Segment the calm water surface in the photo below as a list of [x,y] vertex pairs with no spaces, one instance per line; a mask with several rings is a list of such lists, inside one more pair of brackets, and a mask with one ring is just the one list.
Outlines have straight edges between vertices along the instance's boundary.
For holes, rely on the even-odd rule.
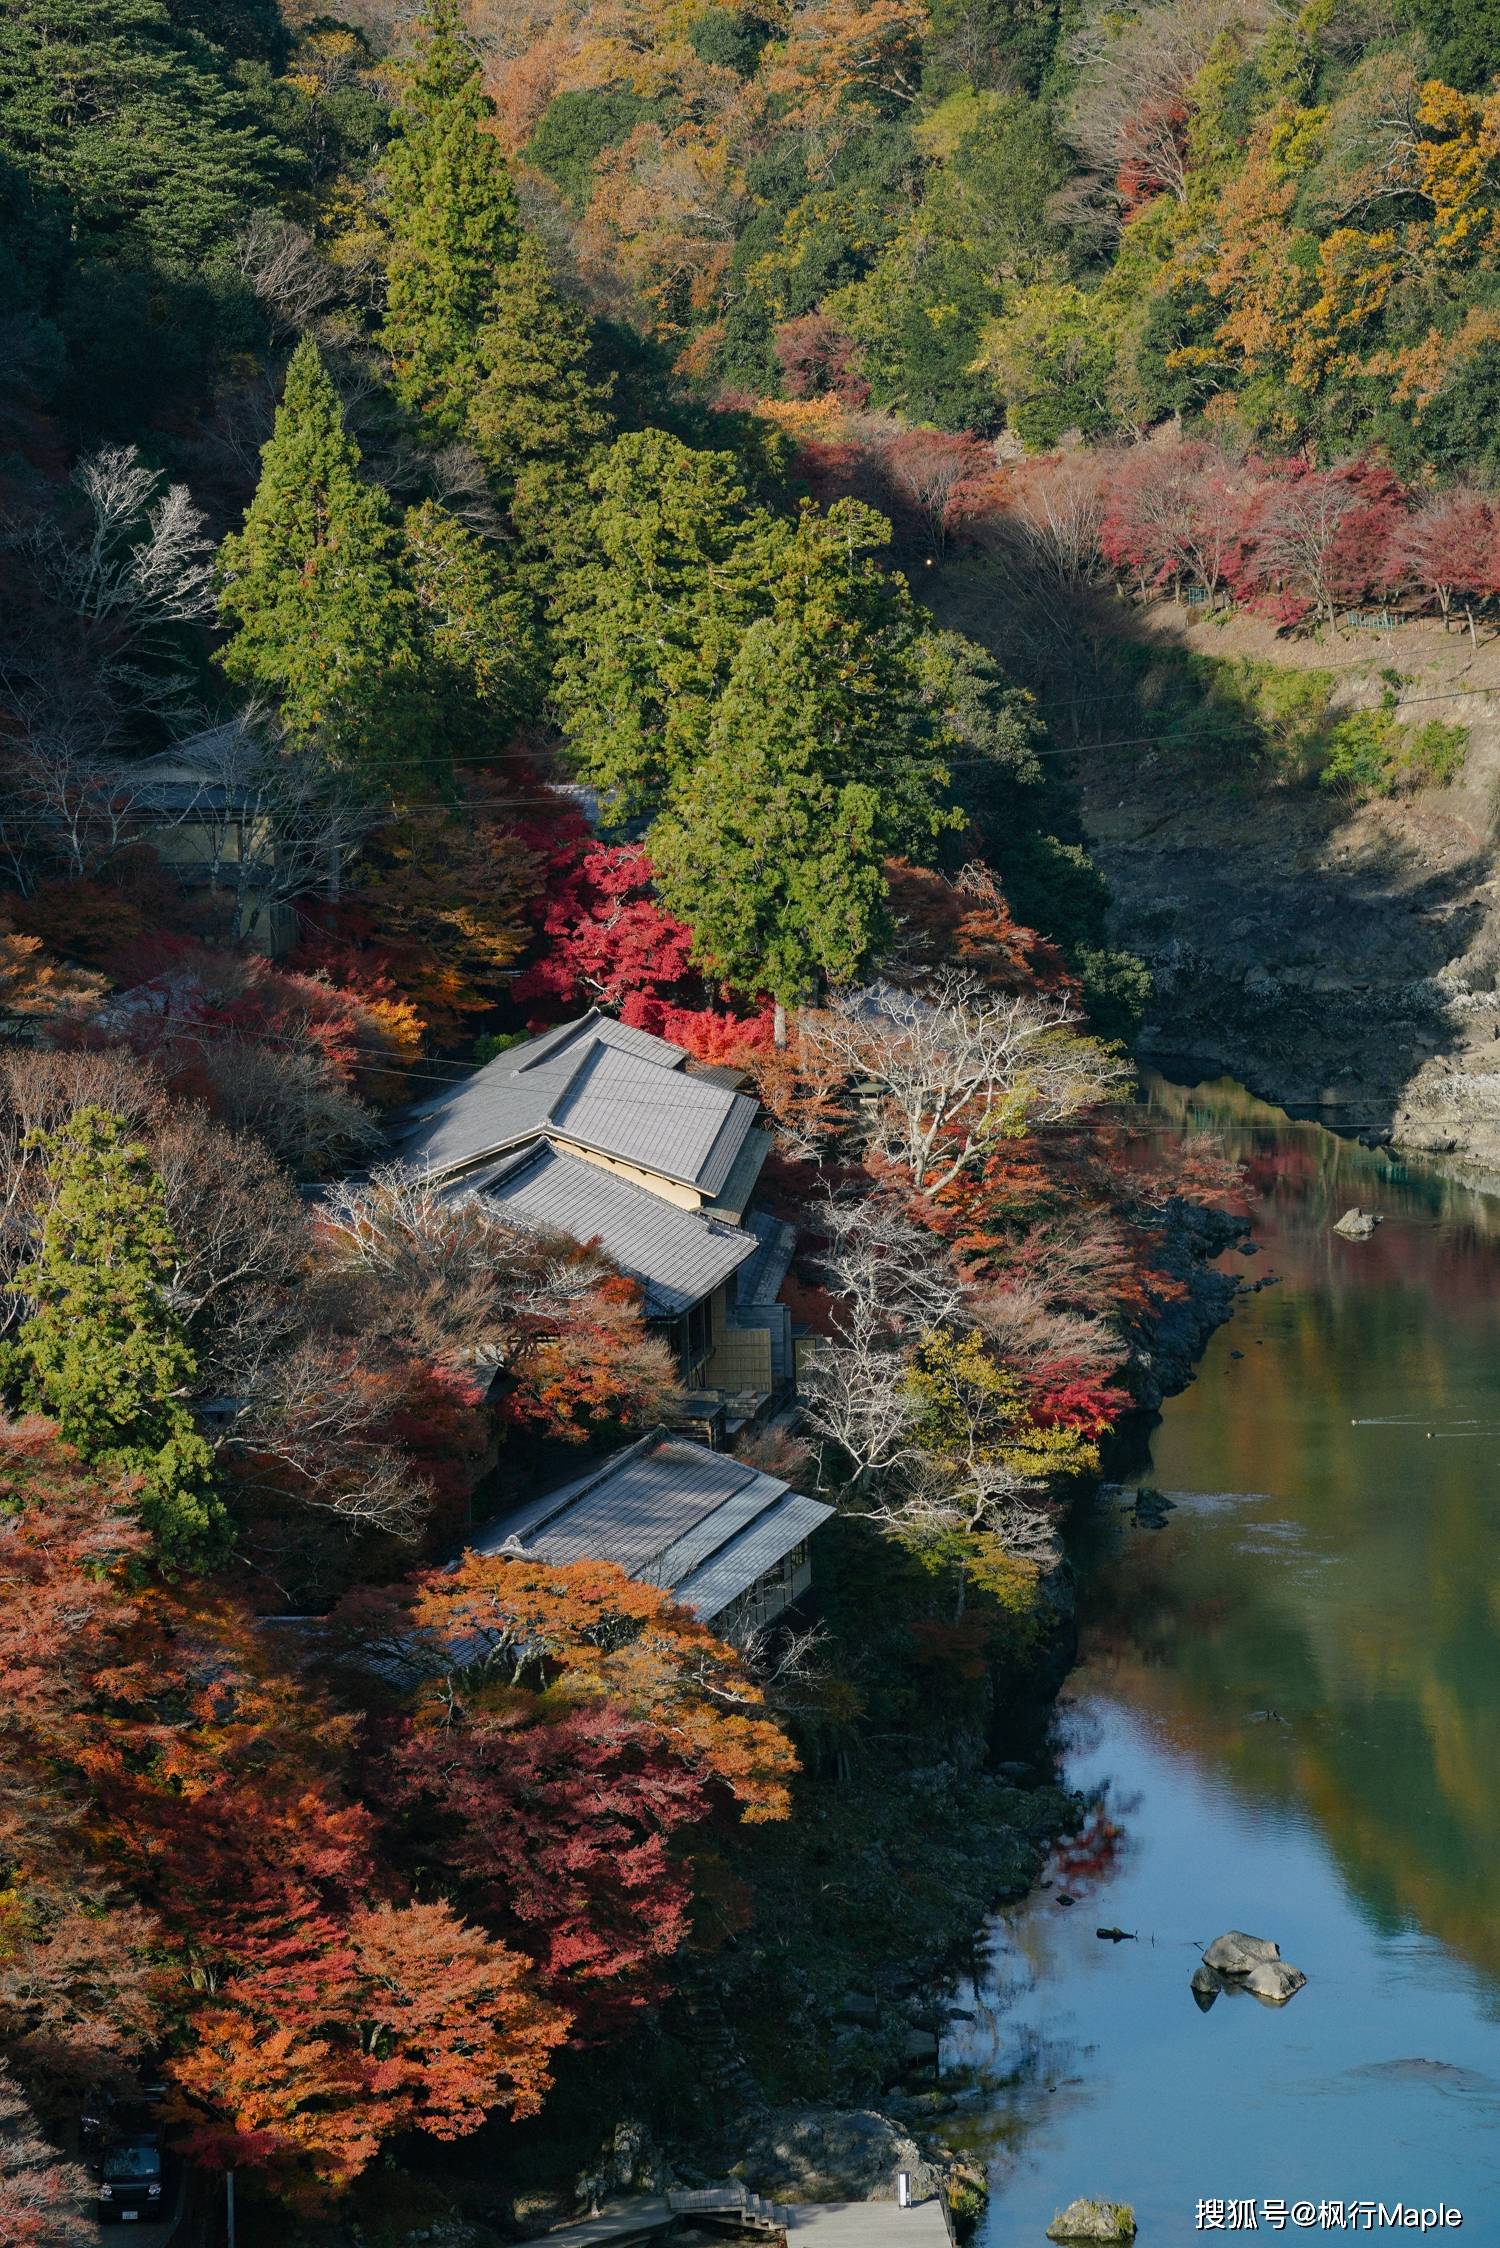
[[[1500,2245],[1500,1203],[1292,1122],[1232,1089],[1158,1088],[1159,1114],[1217,1129],[1251,1169],[1259,1255],[1236,1268],[1282,1282],[1241,1303],[1188,1392],[1168,1404],[1139,1477],[1178,1502],[1165,1530],[1138,1528],[1108,1499],[1083,1536],[1084,1657],[1061,1711],[1068,1781],[1098,1801],[1098,1815],[1047,1893],[994,1925],[990,1970],[968,2001],[978,2018],[949,2053],[984,2066],[991,2084],[973,2134],[994,2165],[984,2248],[1040,2243],[1054,2210],[1082,2192],[1132,2201],[1144,2248],[1196,2241],[1199,2199],[1445,2202],[1466,2213],[1460,2240]],[[1200,2014],[1188,1986],[1198,1947],[1230,1927],[1274,1938],[1310,1982],[1282,2011],[1233,1994]],[[1328,1228],[1351,1201],[1386,1214],[1371,1242],[1345,1244]],[[1137,1932],[1137,1942],[1100,1942],[1104,1924]],[[1345,2237],[1287,2226],[1282,2238]]]

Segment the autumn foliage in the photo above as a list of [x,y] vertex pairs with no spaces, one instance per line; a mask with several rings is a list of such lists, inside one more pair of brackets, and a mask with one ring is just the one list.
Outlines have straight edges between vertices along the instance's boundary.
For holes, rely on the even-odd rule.
[[398,2129],[453,2136],[475,2127],[494,2106],[530,2111],[548,2083],[547,2056],[566,2033],[567,2015],[533,1992],[523,1961],[443,1905],[411,1903],[376,1858],[374,1819],[350,1791],[353,1725],[280,1667],[275,1645],[229,1602],[135,1585],[140,1542],[127,1491],[86,1476],[43,1423],[1,1431],[7,1501],[0,1550],[11,1598],[0,1606],[0,1678],[9,1717],[0,1769],[6,1852],[17,1870],[0,1948],[0,2028],[32,2077],[96,2079],[150,2051],[170,2013],[186,2022],[188,2040],[169,2066],[189,2144],[206,2159],[254,2162],[299,2198],[348,2182]]
[[422,1578],[410,1594],[350,1598],[345,1625],[362,1638],[373,1632],[416,1683],[407,1710],[393,1721],[375,1787],[421,1829],[425,1850],[447,1867],[464,1906],[533,1955],[549,1989],[576,2011],[575,2035],[598,2038],[659,1997],[692,1926],[695,1860],[727,1816],[755,1823],[786,1817],[795,1758],[736,1654],[653,1587],[639,1584],[610,1564],[561,1564],[470,1554],[455,1572]]

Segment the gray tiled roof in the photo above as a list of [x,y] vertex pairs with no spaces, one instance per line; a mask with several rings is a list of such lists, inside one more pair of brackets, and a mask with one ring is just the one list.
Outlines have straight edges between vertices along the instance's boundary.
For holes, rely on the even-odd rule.
[[716,1453],[682,1438],[656,1434],[598,1464],[590,1472],[504,1516],[473,1541],[478,1552],[514,1550],[559,1563],[588,1559],[613,1561],[639,1579],[669,1589],[705,1619],[718,1614],[834,1511],[730,1455]]
[[835,1512],[831,1506],[789,1491],[777,1504],[767,1510],[675,1588],[678,1600],[706,1619],[719,1614]]
[[773,1145],[772,1134],[758,1123],[745,1136],[728,1175],[713,1198],[716,1207],[726,1216],[738,1221],[743,1215],[757,1184],[762,1169]]
[[597,1165],[544,1142],[465,1182],[497,1204],[511,1221],[537,1233],[561,1233],[581,1243],[596,1241],[617,1269],[642,1283],[650,1318],[675,1318],[708,1295],[756,1251],[755,1237],[706,1213],[685,1210]]
[[684,1049],[593,1012],[497,1057],[463,1082],[407,1112],[395,1135],[400,1155],[437,1173],[454,1173],[549,1129],[561,1137],[715,1196],[730,1177],[759,1110],[755,1098],[722,1083],[687,1071]]
[[796,1246],[796,1229],[764,1212],[754,1211],[745,1218],[746,1230],[753,1234],[757,1244],[755,1254],[738,1270],[735,1292],[736,1302],[742,1306],[767,1304],[775,1301],[789,1271]]

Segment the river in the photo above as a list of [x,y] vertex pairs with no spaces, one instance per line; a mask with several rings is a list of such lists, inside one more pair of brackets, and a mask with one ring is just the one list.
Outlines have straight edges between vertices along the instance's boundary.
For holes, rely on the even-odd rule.
[[[992,2197],[981,2248],[1031,2248],[1061,2204],[1090,2193],[1133,2203],[1144,2248],[1212,2238],[1197,2204],[1225,2203],[1223,2229],[1275,2228],[1275,2204],[1355,2204],[1354,2223],[1286,2224],[1283,2237],[1337,2238],[1366,2227],[1361,2202],[1456,2206],[1464,2240],[1500,2244],[1500,1201],[1290,1120],[1234,1089],[1156,1086],[1156,1124],[1212,1126],[1249,1167],[1259,1254],[1237,1269],[1280,1282],[1242,1300],[1186,1393],[1168,1402],[1138,1476],[1176,1501],[1163,1529],[1144,1528],[1108,1493],[1079,1534],[1083,1654],[1058,1712],[1065,1778],[1096,1806],[1083,1842],[1049,1869],[1052,1885],[992,1925],[986,1970],[962,2001],[976,2016],[944,2049],[984,2073],[965,2133],[990,2164]],[[1199,1946],[1233,1928],[1276,1939],[1309,1983],[1279,2011],[1233,1993],[1200,2012],[1189,1986]],[[1372,1240],[1346,1243],[1329,1226],[1354,1201],[1385,1215]],[[1123,1927],[1135,1941],[1101,1941],[1099,1926]]]

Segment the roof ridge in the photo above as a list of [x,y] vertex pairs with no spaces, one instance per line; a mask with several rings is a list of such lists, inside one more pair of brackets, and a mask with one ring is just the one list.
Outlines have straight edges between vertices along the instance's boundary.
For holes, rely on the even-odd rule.
[[[571,1037],[590,1023],[599,1019],[599,1010],[591,1008],[580,1017],[553,1027],[528,1043],[532,1050],[526,1060],[514,1063],[509,1073],[512,1077],[524,1075],[566,1045]],[[505,1058],[502,1054],[495,1059]]]
[[583,1479],[562,1483],[553,1495],[560,1502],[528,1525],[528,1537],[543,1530],[563,1512],[568,1511],[619,1469],[626,1461],[635,1458],[666,1435],[665,1427],[659,1425],[619,1451],[609,1455],[598,1463],[594,1472]]

